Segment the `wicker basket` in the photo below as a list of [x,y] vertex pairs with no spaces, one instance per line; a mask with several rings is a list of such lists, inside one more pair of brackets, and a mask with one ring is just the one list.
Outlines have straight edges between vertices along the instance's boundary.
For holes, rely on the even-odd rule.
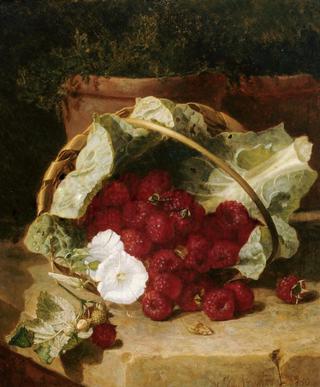
[[[133,126],[147,129],[153,131],[159,132],[164,135],[182,143],[187,146],[197,151],[207,158],[241,185],[241,186],[255,203],[259,210],[265,223],[268,227],[271,234],[273,247],[269,262],[277,257],[279,253],[279,240],[275,225],[268,211],[258,196],[248,183],[234,170],[224,161],[191,139],[179,133],[165,127],[152,122],[128,118],[134,107],[127,107],[115,113],[118,116],[124,119]],[[87,136],[91,127],[90,125],[83,133],[76,136],[63,147],[56,158],[50,165],[43,178],[40,190],[37,197],[37,207],[38,215],[49,210],[51,206],[54,191],[65,176],[75,168],[75,161],[79,152],[86,144]],[[195,103],[189,103],[189,106],[202,114],[208,127],[208,131],[212,134],[217,134],[223,131],[245,132],[245,129],[236,121],[220,112],[218,112],[208,106]]]

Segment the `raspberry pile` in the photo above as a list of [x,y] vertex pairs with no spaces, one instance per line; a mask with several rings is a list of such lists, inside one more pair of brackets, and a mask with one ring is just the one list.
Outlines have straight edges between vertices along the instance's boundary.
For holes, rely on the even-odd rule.
[[224,320],[232,318],[236,314],[246,312],[252,308],[254,298],[252,290],[243,282],[237,281],[218,287],[209,275],[212,270],[229,268],[238,263],[240,250],[257,224],[256,220],[250,218],[246,209],[242,204],[235,201],[225,201],[218,206],[215,213],[206,214],[204,209],[188,192],[174,187],[168,172],[161,170],[152,170],[146,176],[141,177],[133,173],[127,173],[108,184],[93,198],[81,223],[85,226],[88,241],[100,231],[111,229],[120,235],[126,251],[144,262],[149,274],[149,281],[141,301],[144,314],[154,320],[165,320],[172,315],[174,307],[186,312],[203,310],[212,320]]

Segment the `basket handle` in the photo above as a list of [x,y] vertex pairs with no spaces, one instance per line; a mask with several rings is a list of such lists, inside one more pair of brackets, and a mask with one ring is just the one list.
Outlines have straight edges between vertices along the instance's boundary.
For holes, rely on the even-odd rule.
[[277,257],[279,253],[279,237],[273,220],[270,214],[256,193],[248,183],[232,168],[223,160],[209,151],[205,148],[196,142],[180,133],[179,133],[161,125],[148,121],[132,118],[122,118],[125,120],[131,125],[157,132],[178,141],[200,153],[208,159],[234,179],[246,192],[254,202],[259,210],[270,232],[272,240],[272,251],[268,260],[271,261]]

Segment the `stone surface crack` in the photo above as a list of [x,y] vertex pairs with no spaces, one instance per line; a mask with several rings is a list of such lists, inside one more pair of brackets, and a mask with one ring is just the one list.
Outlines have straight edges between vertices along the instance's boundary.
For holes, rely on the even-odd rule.
[[275,365],[277,369],[279,378],[279,386],[282,386],[283,384],[281,376],[280,368],[279,364],[280,360],[280,349],[277,349],[271,352],[270,357],[272,361]]

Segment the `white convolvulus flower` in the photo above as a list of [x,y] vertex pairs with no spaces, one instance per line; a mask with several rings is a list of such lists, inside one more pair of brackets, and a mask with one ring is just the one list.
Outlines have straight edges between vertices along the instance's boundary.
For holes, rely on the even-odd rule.
[[119,235],[111,230],[107,230],[98,233],[87,246],[88,250],[88,255],[85,260],[86,264],[90,266],[89,275],[93,280],[97,281],[96,276],[98,265],[110,256],[118,253],[124,251],[124,247]]
[[111,256],[104,260],[98,267],[96,274],[96,280],[100,281],[97,288],[104,300],[114,302],[120,304],[130,304],[136,301],[144,292],[148,276],[146,269],[142,262],[123,251]]

